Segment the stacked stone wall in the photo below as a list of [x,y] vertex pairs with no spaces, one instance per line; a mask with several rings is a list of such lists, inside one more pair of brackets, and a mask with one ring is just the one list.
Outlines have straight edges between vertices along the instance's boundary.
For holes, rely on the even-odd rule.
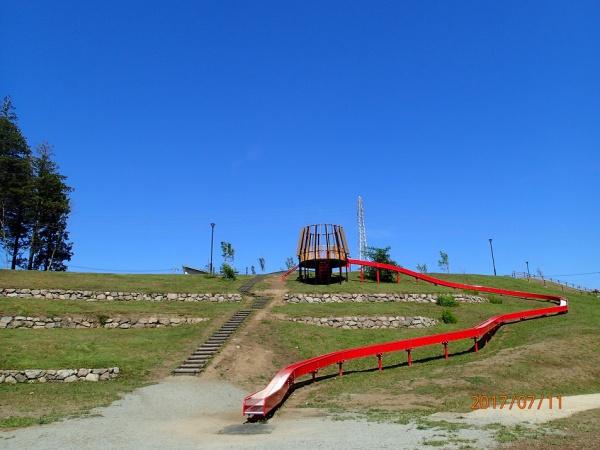
[[96,301],[176,301],[199,302],[237,302],[242,300],[241,294],[235,293],[231,294],[189,293],[151,293],[108,291],[71,290],[53,289],[26,289],[0,288],[0,296],[12,298],[42,298],[52,300],[73,300]]
[[68,383],[78,381],[86,381],[90,382],[107,381],[115,378],[119,375],[120,371],[118,367],[100,368],[88,369],[84,368],[76,369],[62,369],[52,370],[36,369],[14,370],[0,370],[0,383],[14,384],[21,383],[35,383],[58,382]]

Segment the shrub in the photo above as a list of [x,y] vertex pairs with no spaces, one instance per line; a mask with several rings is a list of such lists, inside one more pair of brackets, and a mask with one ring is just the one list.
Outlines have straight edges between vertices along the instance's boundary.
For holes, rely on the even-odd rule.
[[109,318],[107,315],[101,314],[97,316],[98,321],[101,326],[107,325],[106,324]]
[[491,295],[487,298],[489,298],[489,302],[492,304],[502,304],[502,302],[503,302],[501,298],[494,295]]
[[444,310],[441,316],[441,320],[446,324],[455,323],[457,322],[457,319],[455,315],[449,310]]
[[439,295],[436,301],[437,305],[444,307],[457,307],[459,304],[457,300],[454,297],[450,295]]
[[234,271],[233,267],[226,263],[223,263],[221,267],[221,271],[223,278],[233,280],[237,279],[236,278],[235,269]]
[[[391,259],[390,252],[391,248],[389,246],[384,248],[369,247],[367,250],[367,258],[372,261],[375,262],[393,265],[398,265],[395,261]],[[381,269],[380,272],[380,282],[391,282],[395,281],[396,274],[393,271]],[[365,278],[375,281],[376,279],[377,269],[373,267],[365,267]]]
[[468,295],[478,296],[480,293],[479,291],[475,290],[463,290],[464,293]]

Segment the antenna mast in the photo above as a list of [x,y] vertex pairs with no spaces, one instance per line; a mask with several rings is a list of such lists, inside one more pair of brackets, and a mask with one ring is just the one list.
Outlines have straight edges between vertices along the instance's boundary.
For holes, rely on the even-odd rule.
[[367,242],[365,225],[364,214],[364,208],[362,196],[358,196],[358,202],[357,215],[358,219],[359,241],[359,259],[364,261],[367,257]]

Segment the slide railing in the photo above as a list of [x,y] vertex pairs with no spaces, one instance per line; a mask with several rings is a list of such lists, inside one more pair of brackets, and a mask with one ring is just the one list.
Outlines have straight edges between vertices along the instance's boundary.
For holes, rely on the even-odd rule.
[[[412,365],[412,349],[439,344],[443,346],[444,357],[448,359],[448,346],[450,342],[467,339],[473,339],[473,350],[478,351],[479,342],[486,340],[501,325],[515,321],[549,316],[568,312],[568,304],[566,298],[558,296],[459,283],[444,280],[397,266],[361,260],[349,259],[348,265],[370,266],[380,270],[389,270],[437,285],[458,289],[471,290],[529,299],[537,299],[555,303],[555,306],[515,312],[494,316],[471,328],[445,333],[424,336],[336,351],[294,363],[279,370],[267,386],[263,389],[244,398],[243,403],[243,414],[252,417],[266,417],[283,402],[286,396],[293,388],[295,380],[311,373],[314,379],[319,369],[332,365],[338,365],[340,375],[343,375],[343,363],[349,360],[373,356],[377,356],[379,369],[382,370],[382,355],[390,352],[407,351],[407,365]],[[290,270],[286,276],[294,270]]]

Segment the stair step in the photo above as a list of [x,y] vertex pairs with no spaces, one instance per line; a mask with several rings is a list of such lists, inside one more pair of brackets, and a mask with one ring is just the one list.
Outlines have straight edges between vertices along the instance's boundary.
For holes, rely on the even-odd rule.
[[178,368],[173,370],[173,374],[176,375],[192,375],[200,373],[202,371],[199,369],[182,368]]

